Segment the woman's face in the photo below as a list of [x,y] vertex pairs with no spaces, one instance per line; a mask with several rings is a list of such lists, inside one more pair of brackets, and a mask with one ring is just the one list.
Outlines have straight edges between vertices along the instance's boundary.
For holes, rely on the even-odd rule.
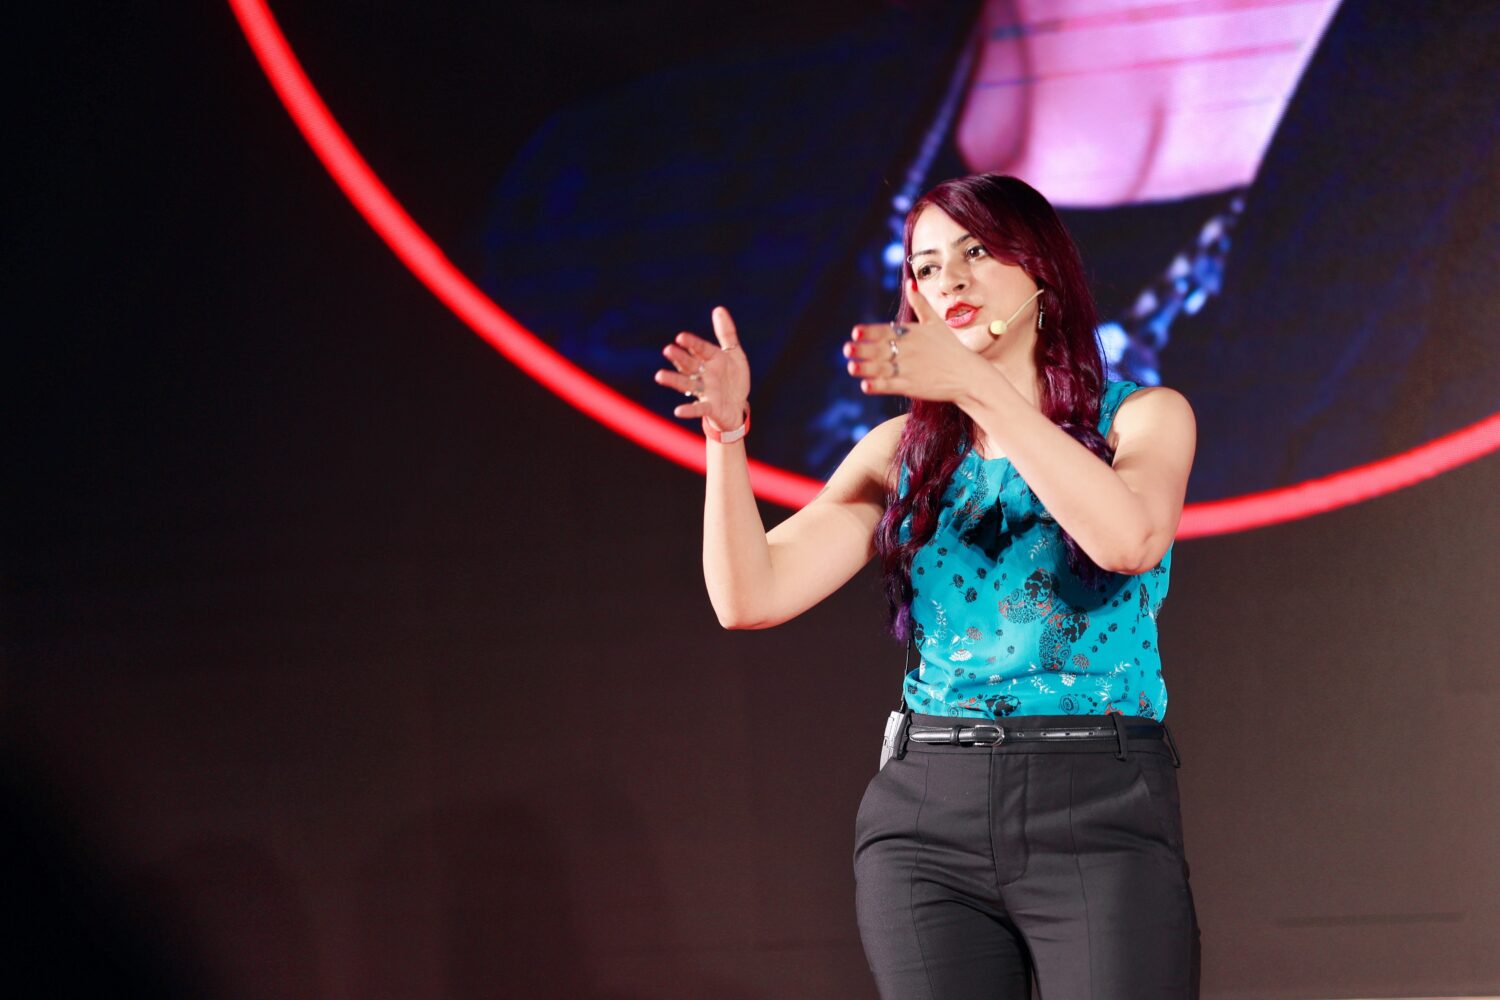
[[[923,210],[913,225],[911,267],[919,292],[969,349],[993,357],[1029,350],[1035,340],[1036,300],[1017,310],[1037,289],[1037,285],[1020,267],[991,256],[976,238],[941,209],[931,205]],[[1009,320],[1007,331],[996,339],[988,330],[993,320]]]

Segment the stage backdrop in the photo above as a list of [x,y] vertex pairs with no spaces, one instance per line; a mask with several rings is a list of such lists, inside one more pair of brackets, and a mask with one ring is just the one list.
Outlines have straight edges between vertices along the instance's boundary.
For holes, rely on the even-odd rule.
[[[723,632],[707,605],[700,564],[702,480],[665,426],[675,398],[650,382],[660,344],[722,303],[734,308],[756,376],[756,457],[770,526],[888,407],[851,391],[836,351],[850,324],[892,315],[892,231],[910,198],[941,177],[990,168],[1021,174],[1054,199],[1082,247],[1102,309],[1101,345],[1114,376],[1180,388],[1200,421],[1192,509],[1269,492],[1261,518],[1217,519],[1178,543],[1160,630],[1209,998],[1469,996],[1500,992],[1500,680],[1500,464],[1484,428],[1500,406],[1494,10],[1349,2],[761,4],[752,9],[656,0],[646,5],[319,4],[273,11],[331,118],[302,134],[252,51],[253,6],[62,11],[30,50],[6,261],[15,308],[3,680],[3,774],[13,977],[66,991],[188,997],[627,998],[875,996],[853,920],[852,823],[902,671],[873,567],[798,621],[764,633]],[[314,153],[332,120],[369,167],[362,196],[391,213],[366,222]],[[503,353],[521,343],[536,370],[572,362],[572,382],[533,378]],[[434,260],[474,282],[474,295],[421,283]]]

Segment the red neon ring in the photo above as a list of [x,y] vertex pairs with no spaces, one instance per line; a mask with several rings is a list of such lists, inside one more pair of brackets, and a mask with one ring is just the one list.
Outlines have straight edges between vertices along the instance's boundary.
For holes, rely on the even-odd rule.
[[[459,271],[393,197],[346,136],[307,77],[264,0],[228,0],[244,34],[284,107],[331,176],[374,230],[422,283],[466,324],[509,360],[571,405],[633,441],[685,467],[704,473],[706,457],[702,438],[662,418],[596,380],[525,329]],[[1294,485],[1185,507],[1177,536],[1181,539],[1247,530],[1330,510],[1420,482],[1500,448],[1500,412],[1458,430],[1393,456]],[[806,504],[822,486],[818,481],[751,459],[751,483],[758,496],[794,509]]]

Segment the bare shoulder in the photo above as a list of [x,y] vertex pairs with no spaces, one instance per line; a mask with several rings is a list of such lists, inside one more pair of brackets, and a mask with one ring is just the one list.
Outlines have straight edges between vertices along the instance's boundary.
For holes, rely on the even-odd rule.
[[814,500],[826,502],[868,502],[873,498],[883,498],[895,482],[894,458],[908,415],[903,414],[882,422],[866,433],[852,448]]
[[1177,390],[1166,386],[1147,386],[1134,391],[1121,402],[1109,432],[1108,443],[1118,450],[1123,442],[1132,443],[1164,436],[1192,442],[1196,441],[1196,420],[1193,409],[1185,396]]
[[861,441],[868,440],[872,442],[872,446],[884,453],[887,458],[892,457],[899,442],[901,435],[910,415],[906,414],[901,414],[884,421],[872,428]]
[[869,449],[867,458],[868,468],[880,474],[888,488],[894,486],[896,471],[892,465],[905,426],[909,418],[909,414],[902,414],[884,421],[870,430],[856,447],[864,445],[869,441]]

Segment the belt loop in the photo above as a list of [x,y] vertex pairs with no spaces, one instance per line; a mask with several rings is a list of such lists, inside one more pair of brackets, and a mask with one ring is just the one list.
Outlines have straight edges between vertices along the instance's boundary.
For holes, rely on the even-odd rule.
[[1171,733],[1165,722],[1162,722],[1165,740],[1172,754],[1172,761],[1175,768],[1181,768],[1180,756]]
[[904,718],[896,738],[896,745],[894,753],[895,759],[899,760],[904,759],[909,741],[909,730],[911,726],[913,711],[907,706],[903,711]]
[[1110,713],[1109,715],[1116,732],[1118,749],[1115,755],[1117,760],[1123,761],[1127,759],[1126,729],[1123,715],[1119,713]]
[[960,745],[960,741],[959,737],[962,729],[960,725],[955,725],[950,728],[950,736],[949,743],[952,745]]

